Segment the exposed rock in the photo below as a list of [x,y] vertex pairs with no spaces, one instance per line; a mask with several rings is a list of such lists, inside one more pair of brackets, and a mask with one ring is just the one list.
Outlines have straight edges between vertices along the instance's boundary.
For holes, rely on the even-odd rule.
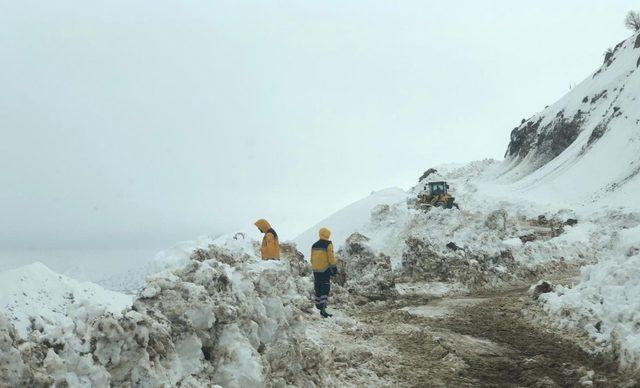
[[528,235],[523,235],[519,237],[519,238],[523,244],[527,243],[528,242],[535,241],[537,237],[535,234],[526,234]]
[[510,136],[510,142],[504,157],[522,158],[530,152],[535,142],[535,138],[543,118],[539,118],[536,122],[529,121],[513,129]]
[[511,139],[506,152],[505,157],[519,160],[530,154],[532,154],[530,170],[534,170],[550,161],[559,155],[570,145],[575,141],[582,129],[583,118],[583,114],[580,110],[570,119],[564,117],[564,112],[560,111],[556,117],[541,128],[542,116],[535,122],[529,121],[513,130],[511,134]]
[[540,282],[530,288],[529,293],[530,297],[535,300],[537,300],[541,294],[548,293],[554,291],[554,287],[550,282],[546,281],[540,281]]
[[437,170],[434,168],[430,168],[424,172],[419,179],[418,182],[422,182],[423,180],[427,178],[432,174],[437,173]]
[[565,221],[565,225],[572,226],[576,225],[578,222],[578,220],[574,218],[569,218]]
[[606,90],[603,90],[594,96],[591,100],[591,104],[595,104],[600,98],[607,98],[607,94],[608,90],[604,89]]
[[446,246],[447,248],[451,250],[456,251],[460,249],[462,249],[461,248],[457,246],[454,242],[449,242]]
[[560,387],[558,384],[549,377],[548,376],[544,376],[537,381],[536,382],[533,386],[533,387],[538,388],[555,388]]
[[607,66],[611,65],[614,53],[615,52],[611,49],[609,49],[605,52],[603,64]]

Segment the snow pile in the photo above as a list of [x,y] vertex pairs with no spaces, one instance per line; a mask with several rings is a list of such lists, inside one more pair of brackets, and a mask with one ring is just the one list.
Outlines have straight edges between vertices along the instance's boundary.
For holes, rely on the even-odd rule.
[[391,205],[403,202],[407,199],[407,193],[403,190],[399,188],[388,188],[386,189],[377,191],[366,197],[344,208],[325,219],[304,232],[293,240],[300,249],[307,254],[307,250],[310,250],[312,244],[318,240],[318,232],[321,227],[328,227],[332,232],[332,240],[336,249],[340,248],[348,236],[362,228],[368,222],[372,210],[379,205]]
[[[379,204],[371,208],[367,220],[342,224],[342,229],[355,232],[344,245],[338,240],[333,242],[344,247],[337,254],[344,263],[345,274],[344,284],[350,291],[371,297],[384,297],[408,289],[442,289],[447,292],[522,285],[551,273],[569,273],[584,264],[596,262],[615,238],[615,228],[603,227],[610,215],[588,216],[565,209],[548,209],[527,201],[503,201],[478,191],[498,165],[496,161],[487,159],[462,165],[444,166],[427,170],[418,184],[406,193],[404,201],[390,204]],[[412,206],[412,199],[422,190],[425,183],[434,179],[449,181],[451,193],[457,197],[462,210],[444,209],[419,210]],[[331,217],[347,220],[351,210],[347,208]],[[328,218],[321,224],[333,228]]]
[[[178,243],[168,249],[158,252],[155,256],[152,265],[152,273],[156,273],[164,271],[169,271],[181,268],[188,264],[194,251],[203,249],[206,250],[211,245],[216,243],[216,240],[208,237],[201,237],[194,240],[184,241]],[[229,236],[221,236],[217,242],[223,244],[227,242]],[[238,236],[238,238],[244,239],[244,236]]]
[[357,233],[353,233],[347,240],[344,247],[337,252],[340,258],[339,267],[339,282],[344,284],[349,291],[372,298],[382,298],[396,295],[394,275],[391,269],[391,265],[390,258],[382,253],[375,253],[369,245],[369,238]]
[[595,262],[615,237],[613,232],[601,231],[597,223],[588,222],[580,223],[573,219],[566,219],[564,212],[529,218],[513,209],[485,212],[448,209],[432,209],[426,212],[409,208],[404,203],[391,206],[380,206],[373,210],[369,223],[348,239],[345,245],[338,253],[345,266],[347,289],[371,297],[389,296],[393,294],[394,283],[414,283],[445,284],[447,289],[469,290],[521,285],[532,280],[538,280],[543,274],[568,272],[585,263]]
[[[489,158],[465,163],[452,163],[442,164],[428,170],[418,179],[418,184],[409,190],[409,195],[414,196],[427,189],[426,183],[437,181],[456,181],[458,187],[462,186],[467,182],[477,180],[488,175],[488,172],[500,167],[500,162],[494,159]],[[457,187],[451,185],[450,192],[454,197],[457,193]]]
[[131,307],[118,314],[88,309],[72,304],[67,311],[69,319],[56,323],[43,319],[33,320],[28,338],[24,342],[17,340],[16,332],[4,317],[0,317],[0,343],[3,378],[17,385],[119,386],[129,384],[137,386],[210,386],[217,384],[227,387],[262,386],[297,386],[334,385],[333,377],[329,373],[331,362],[328,352],[305,335],[304,311],[310,309],[311,281],[299,274],[305,271],[298,254],[291,256],[286,254],[282,261],[262,261],[256,257],[257,242],[233,237],[226,242],[193,252],[191,260],[181,269],[166,272],[150,277]]
[[22,336],[26,335],[32,317],[37,317],[56,325],[65,325],[69,323],[67,312],[72,306],[76,309],[85,308],[94,310],[98,312],[108,312],[117,314],[131,305],[133,298],[127,295],[107,290],[91,282],[80,282],[54,272],[41,263],[34,263],[16,269],[0,272],[0,310],[15,327]]
[[553,323],[562,328],[583,331],[591,340],[595,350],[611,353],[622,368],[640,368],[640,292],[640,274],[637,269],[640,264],[640,217],[636,214],[618,218],[618,225],[614,225],[616,238],[605,255],[598,263],[582,268],[580,282],[572,288],[557,286],[555,292],[541,294],[538,299],[545,311],[555,318]]
[[19,343],[19,335],[15,329],[2,313],[0,313],[0,376],[3,382],[9,386],[19,386],[20,382],[20,378],[25,372],[25,365],[21,357],[21,353],[18,349]]

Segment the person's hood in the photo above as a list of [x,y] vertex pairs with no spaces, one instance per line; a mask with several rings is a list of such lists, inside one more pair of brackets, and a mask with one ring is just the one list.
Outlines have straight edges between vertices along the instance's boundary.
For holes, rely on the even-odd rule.
[[263,233],[264,233],[271,229],[271,226],[267,220],[263,219],[259,219],[253,224]]
[[324,227],[319,230],[319,235],[320,239],[325,240],[329,240],[331,233],[331,231],[327,228]]

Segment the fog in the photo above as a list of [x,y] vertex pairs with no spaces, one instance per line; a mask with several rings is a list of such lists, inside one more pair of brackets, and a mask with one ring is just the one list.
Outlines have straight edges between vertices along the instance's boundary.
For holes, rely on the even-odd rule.
[[330,213],[378,189],[392,186],[411,187],[424,170],[439,163],[503,157],[512,127],[554,101],[601,64],[603,51],[629,35],[622,24],[626,11],[638,4],[631,1],[456,2],[396,1],[273,1],[0,1],[0,249],[4,263],[24,262],[46,257],[47,250],[72,249],[104,250],[148,247],[149,252],[195,236],[251,229],[255,218],[268,218],[284,240],[291,238]]

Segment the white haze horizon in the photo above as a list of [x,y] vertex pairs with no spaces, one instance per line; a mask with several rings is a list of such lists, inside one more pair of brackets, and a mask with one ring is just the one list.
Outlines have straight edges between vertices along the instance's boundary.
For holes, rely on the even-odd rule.
[[503,157],[512,127],[562,96],[599,66],[604,51],[630,35],[623,25],[624,14],[638,4],[631,1],[541,1],[531,4],[496,1],[489,6],[471,0],[450,4],[415,1],[337,2],[181,1],[89,1],[80,3],[65,0],[45,3],[0,1],[0,84],[0,270],[37,260],[68,273],[89,261],[127,262],[151,259],[156,251],[198,236],[253,229],[255,218],[268,218],[284,240],[293,238],[319,220],[378,189],[411,186],[425,169],[437,164]]

